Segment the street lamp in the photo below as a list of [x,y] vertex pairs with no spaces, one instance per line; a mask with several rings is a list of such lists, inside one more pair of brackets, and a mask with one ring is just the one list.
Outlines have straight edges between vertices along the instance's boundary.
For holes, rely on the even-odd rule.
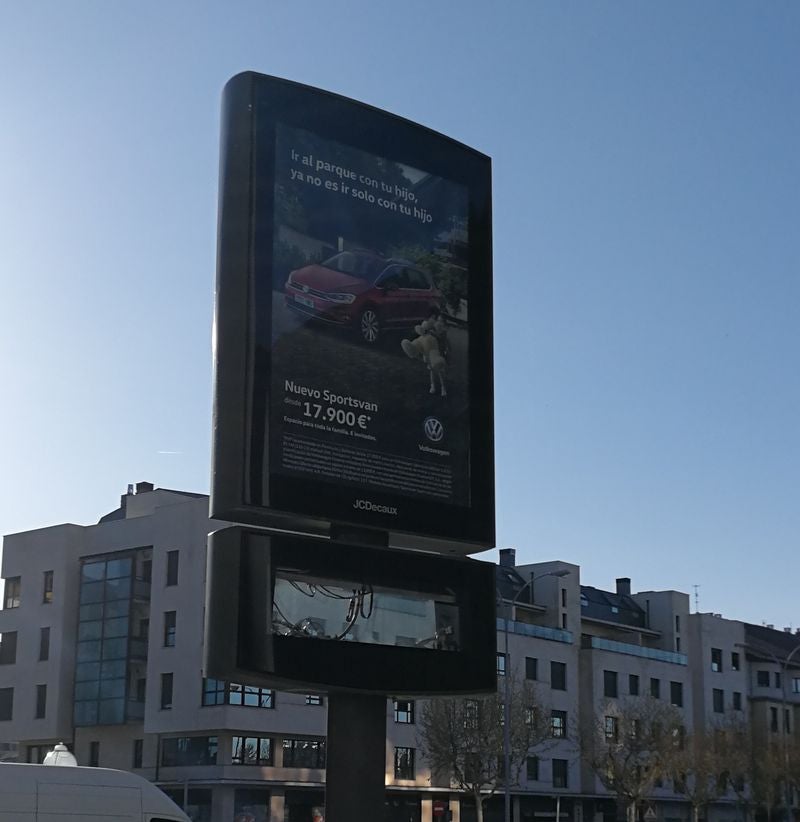
[[[511,822],[511,799],[509,779],[510,771],[510,696],[509,676],[510,672],[509,659],[509,613],[518,602],[523,593],[530,588],[532,594],[534,583],[546,577],[564,577],[570,574],[570,570],[562,569],[546,572],[537,576],[531,575],[530,579],[526,582],[506,605],[504,616],[504,728],[503,736],[504,748],[504,822]],[[561,822],[557,818],[556,822]]]
[[782,661],[777,655],[766,647],[749,645],[745,643],[736,643],[755,654],[767,654],[781,670],[781,717],[779,721],[782,729],[782,736],[784,775],[784,794],[787,822],[790,821],[792,794],[789,771],[788,735],[787,721],[787,696],[786,689],[787,673],[791,660],[800,650],[800,644],[794,647]]

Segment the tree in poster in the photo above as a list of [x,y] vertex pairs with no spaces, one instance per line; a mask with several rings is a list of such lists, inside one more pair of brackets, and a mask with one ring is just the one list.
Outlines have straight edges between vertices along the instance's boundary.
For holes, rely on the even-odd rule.
[[[482,698],[445,698],[429,700],[423,708],[418,733],[418,745],[430,764],[432,773],[471,796],[475,804],[478,822],[482,822],[485,802],[504,785],[504,705],[502,693]],[[509,674],[509,712],[510,766],[508,778],[510,785],[517,785],[529,755],[542,748],[551,737],[550,713],[544,710],[534,687],[528,682]]]

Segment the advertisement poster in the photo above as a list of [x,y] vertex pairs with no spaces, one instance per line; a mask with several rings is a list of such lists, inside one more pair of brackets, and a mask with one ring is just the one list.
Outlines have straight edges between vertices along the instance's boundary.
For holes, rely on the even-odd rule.
[[[465,186],[281,123],[276,130],[272,283],[270,418],[268,424],[270,469],[275,474],[352,486],[366,493],[371,490],[466,507],[470,505],[469,350],[468,192]],[[354,505],[373,505],[366,499]]]

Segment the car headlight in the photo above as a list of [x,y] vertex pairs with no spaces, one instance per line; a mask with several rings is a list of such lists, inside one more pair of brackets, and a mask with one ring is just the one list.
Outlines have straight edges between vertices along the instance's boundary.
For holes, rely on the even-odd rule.
[[326,298],[331,301],[344,304],[352,304],[356,298],[355,294],[343,293],[327,293]]

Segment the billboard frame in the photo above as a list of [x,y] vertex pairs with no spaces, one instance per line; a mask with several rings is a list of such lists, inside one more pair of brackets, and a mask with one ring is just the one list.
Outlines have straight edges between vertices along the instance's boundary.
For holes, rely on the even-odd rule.
[[[339,527],[388,535],[388,546],[457,554],[470,553],[495,546],[491,236],[491,163],[487,156],[425,127],[370,106],[286,80],[246,71],[229,80],[224,92],[221,149],[219,230],[214,335],[214,379],[211,517],[316,536],[332,536]],[[254,343],[255,280],[272,262],[276,124],[281,123],[395,162],[403,163],[465,186],[469,193],[469,415],[470,449],[469,506],[456,505],[367,488],[337,487],[337,483],[270,473],[269,458],[251,448],[252,434],[269,414],[269,396],[254,397],[252,380],[255,373],[269,389],[269,357],[266,362]],[[367,496],[372,507],[355,511],[352,499]],[[397,509],[398,515],[386,514],[383,509]]]

